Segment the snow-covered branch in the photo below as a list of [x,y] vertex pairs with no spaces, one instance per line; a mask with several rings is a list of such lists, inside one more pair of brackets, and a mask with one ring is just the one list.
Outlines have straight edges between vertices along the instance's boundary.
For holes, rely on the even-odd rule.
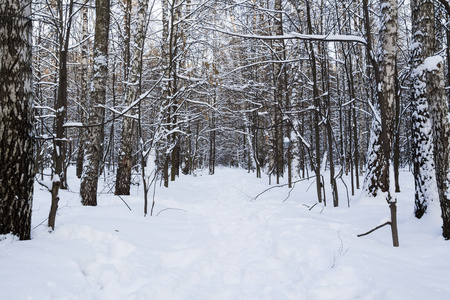
[[367,42],[364,37],[353,35],[329,34],[323,35],[307,34],[303,34],[296,32],[292,32],[287,34],[281,35],[266,35],[246,34],[242,34],[211,27],[204,27],[206,29],[222,33],[228,35],[239,37],[247,39],[270,40],[278,40],[295,39],[311,41],[334,42],[347,42],[351,43],[353,42],[360,43],[366,46]]

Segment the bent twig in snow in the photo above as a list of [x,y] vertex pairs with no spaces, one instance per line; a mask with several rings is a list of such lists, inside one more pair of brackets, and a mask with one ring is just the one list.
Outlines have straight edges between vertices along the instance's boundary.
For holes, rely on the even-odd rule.
[[[277,186],[272,186],[263,191],[250,200],[250,202],[254,201],[255,200],[260,196],[270,190],[274,188],[284,187],[285,186],[289,185],[289,183],[285,183],[287,184],[275,185]],[[297,183],[305,180],[309,180],[309,178],[312,178],[316,176],[311,176],[308,178],[303,178],[296,181],[292,182],[294,185],[295,187],[295,183]],[[291,192],[293,188],[292,188],[289,193]],[[284,202],[287,198],[283,201]]]
[[387,225],[391,225],[391,221],[389,221],[385,222],[386,223],[380,225],[365,233],[357,235],[357,237],[361,237],[369,234]]
[[125,200],[119,195],[115,195],[117,196],[121,199],[128,208],[131,212],[132,210]]

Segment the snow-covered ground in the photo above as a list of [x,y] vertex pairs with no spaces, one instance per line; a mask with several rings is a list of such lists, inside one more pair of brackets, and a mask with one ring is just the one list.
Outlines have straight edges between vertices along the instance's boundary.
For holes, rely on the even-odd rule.
[[49,233],[45,225],[50,203],[50,195],[36,184],[33,218],[33,240],[21,242],[11,236],[0,236],[0,299],[106,299],[341,299],[450,299],[450,243],[441,237],[439,206],[434,202],[429,213],[420,221],[413,217],[414,188],[412,176],[406,172],[401,173],[402,193],[398,194],[398,208],[400,248],[393,248],[389,226],[385,227],[365,237],[356,236],[386,221],[389,216],[388,205],[381,199],[365,199],[358,196],[351,197],[349,209],[344,186],[340,185],[340,208],[333,208],[328,195],[329,206],[325,207],[321,204],[312,207],[316,201],[313,180],[298,182],[290,195],[287,187],[271,189],[253,201],[250,200],[268,187],[268,178],[257,179],[254,174],[234,169],[218,169],[216,175],[182,176],[167,189],[157,186],[154,216],[143,217],[142,188],[135,186],[132,195],[122,198],[132,207],[131,212],[120,198],[107,193],[107,187],[99,197],[99,207],[82,207],[79,200],[77,178],[70,178],[70,191],[62,191],[55,232]]

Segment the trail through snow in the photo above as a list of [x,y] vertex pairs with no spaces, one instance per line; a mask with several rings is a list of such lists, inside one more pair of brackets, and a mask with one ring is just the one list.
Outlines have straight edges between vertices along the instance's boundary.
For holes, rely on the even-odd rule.
[[143,205],[141,187],[135,187],[133,195],[122,198],[132,207],[130,212],[120,199],[110,194],[99,194],[99,207],[84,207],[79,203],[77,180],[70,177],[71,191],[63,191],[55,231],[51,234],[43,224],[48,213],[50,195],[36,186],[33,220],[33,240],[19,243],[13,236],[0,236],[0,299],[7,299],[214,299],[448,299],[450,292],[450,245],[440,237],[438,205],[432,206],[429,214],[422,220],[416,220],[412,214],[413,184],[409,173],[402,172],[404,193],[399,194],[399,216],[400,248],[391,247],[390,230],[387,226],[364,238],[355,236],[379,224],[389,215],[388,206],[379,199],[351,198],[351,208],[346,207],[346,193],[344,187],[340,187],[341,208],[334,208],[316,204],[315,194],[310,187],[312,180],[299,183],[290,195],[287,187],[272,189],[253,201],[249,201],[267,187],[267,179],[258,179],[242,170],[219,169],[216,175],[182,176],[167,189],[157,187],[155,216],[142,217]]

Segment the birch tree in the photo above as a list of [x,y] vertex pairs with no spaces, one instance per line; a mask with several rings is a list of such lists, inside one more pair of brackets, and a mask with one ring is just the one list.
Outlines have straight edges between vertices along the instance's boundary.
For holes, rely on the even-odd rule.
[[88,121],[88,132],[86,144],[85,157],[82,176],[80,190],[81,201],[83,205],[92,206],[97,206],[97,188],[99,173],[99,165],[103,155],[102,139],[103,135],[102,132],[103,128],[102,124],[104,113],[104,106],[106,99],[106,81],[108,73],[108,46],[110,11],[110,5],[109,0],[95,0],[96,10],[95,33],[94,38],[93,75],[91,93],[91,109]]
[[[87,117],[86,108],[88,103],[87,99],[88,95],[88,50],[89,52],[88,43],[88,2],[91,0],[86,0],[85,5],[81,8],[82,22],[82,35],[81,58],[80,95],[80,103],[81,109],[80,118],[82,123],[87,123]],[[76,167],[77,167],[76,172],[78,178],[81,178],[82,174],[84,157],[86,134],[84,128],[80,128],[79,135],[78,147],[79,147],[77,156]]]
[[19,236],[21,240],[30,239],[34,175],[34,136],[32,112],[33,105],[32,100],[32,70],[31,66],[32,56],[31,51],[32,38],[31,0],[3,0],[0,5],[0,133],[0,234],[6,234],[11,233]]
[[372,41],[370,29],[370,21],[368,4],[368,0],[363,0],[366,35],[367,39],[367,54],[373,66],[376,85],[376,89],[377,107],[374,107],[374,116],[371,147],[368,155],[374,164],[368,166],[376,169],[376,172],[369,173],[370,178],[368,178],[369,190],[376,194],[382,193],[390,208],[391,216],[390,223],[394,248],[399,246],[397,226],[397,210],[395,194],[391,190],[390,174],[392,145],[394,122],[395,98],[395,71],[397,44],[397,0],[381,0],[380,5],[380,17],[379,42],[376,58],[372,48]]
[[[126,105],[131,105],[137,98],[141,90],[142,58],[145,36],[147,25],[147,18],[148,0],[140,0],[137,5],[137,16],[134,27],[133,34],[131,66],[131,68],[128,80],[128,87],[126,97]],[[133,137],[135,130],[135,122],[134,118],[125,116],[123,120],[122,135],[119,153],[118,168],[116,178],[115,195],[129,195],[130,190],[132,163],[133,141]]]
[[427,78],[426,83],[428,87],[428,91],[431,96],[430,99],[432,119],[433,121],[433,131],[435,150],[436,175],[441,211],[441,215],[443,220],[442,233],[445,239],[450,239],[450,127],[448,103],[444,91],[444,71],[443,69],[444,63],[441,56],[435,56],[426,59],[424,63],[424,67],[427,73]]
[[432,86],[427,86],[427,80],[426,76],[430,73],[423,66],[425,59],[434,55],[435,35],[435,28],[434,5],[431,0],[411,0],[412,26],[411,60],[412,66],[412,83],[413,87],[412,91],[413,111],[412,117],[414,149],[413,156],[413,170],[415,182],[415,204],[414,213],[417,218],[421,218],[426,211],[428,205],[437,195],[433,147],[432,121],[430,116],[429,99],[432,96],[429,90],[434,90],[433,85],[438,84],[440,81],[428,81]]

